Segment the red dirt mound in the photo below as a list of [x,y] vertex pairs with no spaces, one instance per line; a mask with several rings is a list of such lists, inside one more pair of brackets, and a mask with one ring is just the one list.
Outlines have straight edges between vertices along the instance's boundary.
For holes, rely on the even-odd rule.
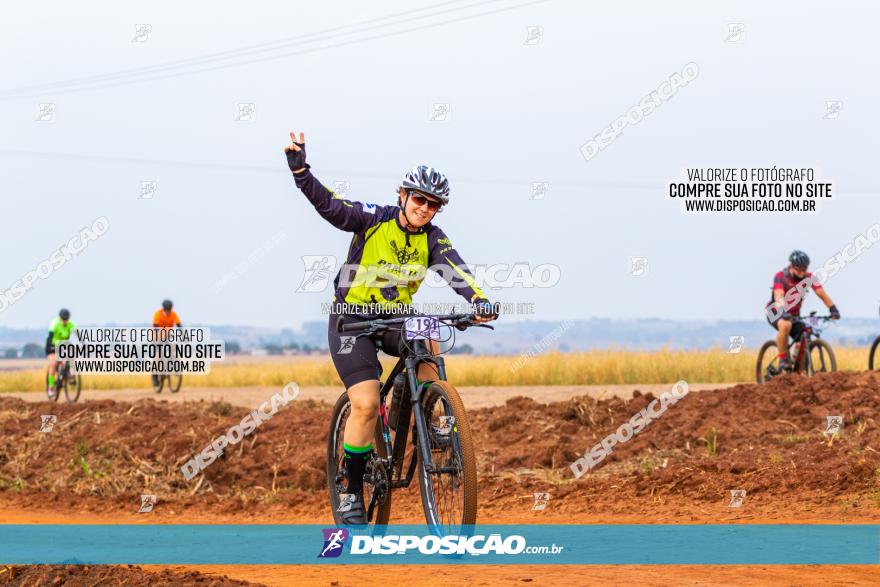
[[[329,425],[329,408],[308,401],[290,403],[236,446],[231,446],[205,470],[202,483],[199,476],[187,482],[179,467],[235,424],[239,424],[248,411],[221,402],[173,403],[146,400],[133,404],[104,401],[81,405],[27,404],[18,400],[0,398],[0,493],[22,498],[26,505],[42,505],[62,509],[77,509],[91,498],[104,509],[138,510],[141,494],[156,494],[159,504],[172,500],[182,507],[218,504],[225,511],[239,511],[256,500],[270,502],[285,500],[299,501],[297,494],[312,495],[325,487],[325,439]],[[51,432],[40,432],[42,414],[56,415],[58,419]]]
[[[880,407],[880,374],[867,372],[858,374],[832,373],[806,380],[794,374],[763,385],[740,385],[720,391],[692,393],[683,398],[627,442],[614,446],[612,453],[590,472],[575,482],[569,465],[655,399],[637,392],[631,400],[614,399],[598,401],[583,396],[545,406],[525,397],[510,399],[504,407],[474,413],[472,424],[477,433],[482,468],[496,473],[524,468],[523,488],[537,491],[551,483],[557,498],[581,509],[588,493],[592,504],[629,508],[642,497],[679,496],[691,501],[719,500],[733,489],[745,489],[750,497],[765,495],[794,500],[803,498],[831,500],[839,496],[861,494],[880,508],[880,434],[874,416]],[[824,434],[828,416],[843,416],[842,433],[834,438]]]
[[[637,512],[652,509],[663,500],[694,506],[728,499],[730,489],[745,489],[750,500],[772,499],[776,503],[814,503],[880,509],[880,434],[874,416],[880,406],[880,375],[873,373],[832,373],[807,380],[793,374],[764,385],[741,385],[723,390],[689,393],[627,442],[616,445],[605,461],[577,480],[568,466],[655,399],[637,392],[631,400],[612,399],[597,401],[585,396],[546,405],[525,397],[515,398],[500,407],[469,412],[476,439],[481,511],[491,513],[537,491],[549,491],[555,511]],[[315,516],[326,511],[325,445],[331,408],[326,405],[296,400],[204,470],[204,480],[185,481],[180,466],[248,413],[224,403],[92,402],[84,405],[28,404],[16,399],[0,398],[0,504],[63,510],[138,511],[141,494],[157,494],[156,511],[226,513],[282,512]],[[823,434],[827,416],[843,415],[842,435],[830,439]],[[418,499],[401,495],[394,512],[418,512]],[[52,432],[40,432],[40,414],[57,414],[58,422]]]
[[9,586],[34,587],[48,585],[61,585],[72,587],[147,585],[163,587],[191,586],[218,587],[250,586],[259,584],[231,579],[227,576],[217,577],[209,576],[196,572],[177,572],[166,570],[159,572],[147,572],[137,566],[65,565],[46,565],[42,566],[9,566],[0,568],[0,585]]

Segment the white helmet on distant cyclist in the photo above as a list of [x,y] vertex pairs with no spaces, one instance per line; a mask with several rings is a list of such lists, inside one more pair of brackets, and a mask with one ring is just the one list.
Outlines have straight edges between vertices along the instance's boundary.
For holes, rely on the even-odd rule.
[[422,164],[415,167],[406,174],[403,179],[400,186],[406,190],[414,190],[439,200],[446,206],[449,202],[449,184],[445,175],[438,170],[430,166]]

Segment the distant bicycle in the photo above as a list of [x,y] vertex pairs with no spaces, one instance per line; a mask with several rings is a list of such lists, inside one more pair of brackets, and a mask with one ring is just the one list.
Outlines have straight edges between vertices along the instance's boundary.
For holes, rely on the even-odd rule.
[[82,380],[80,375],[71,372],[69,361],[57,361],[56,366],[56,379],[54,387],[49,387],[48,383],[49,379],[49,371],[47,368],[46,377],[46,383],[47,393],[49,401],[57,401],[63,388],[67,403],[75,403],[79,398],[81,392]]
[[878,352],[880,352],[880,336],[878,336],[873,343],[870,351],[869,360],[869,370],[880,369],[880,356],[878,356]]
[[[833,350],[827,341],[820,338],[825,323],[832,320],[831,316],[816,316],[815,310],[806,318],[795,316],[791,318],[793,322],[801,322],[805,328],[800,337],[790,346],[790,353],[793,358],[791,372],[801,373],[807,376],[812,376],[820,372],[833,372],[837,370],[837,364]],[[761,348],[758,354],[756,369],[757,383],[763,383],[779,375],[784,371],[778,367],[778,348],[775,340],[768,340]]]
[[168,390],[172,393],[176,393],[180,390],[182,383],[182,375],[176,374],[154,374],[152,377],[152,385],[155,393],[161,393],[167,383]]

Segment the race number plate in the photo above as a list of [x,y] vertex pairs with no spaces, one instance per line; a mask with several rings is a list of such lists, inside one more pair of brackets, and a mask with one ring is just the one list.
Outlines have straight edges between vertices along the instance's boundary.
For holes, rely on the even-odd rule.
[[440,340],[439,323],[435,318],[429,317],[413,317],[406,319],[404,323],[405,337],[408,340],[422,340],[427,339],[436,340]]

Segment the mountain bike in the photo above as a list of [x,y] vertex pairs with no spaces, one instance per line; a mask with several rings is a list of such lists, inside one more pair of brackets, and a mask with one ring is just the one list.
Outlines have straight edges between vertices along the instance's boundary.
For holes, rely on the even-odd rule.
[[[172,393],[176,393],[180,390],[182,383],[182,374],[167,374],[153,373],[151,376],[151,380],[153,391],[158,394],[161,393],[167,382],[168,390]],[[173,349],[174,343],[168,342],[160,342],[154,344],[161,345],[170,345]]]
[[152,386],[155,393],[161,393],[167,383],[168,390],[172,393],[176,393],[180,390],[182,383],[182,375],[178,374],[153,374],[151,378]]
[[[392,490],[408,487],[417,473],[424,514],[429,527],[437,535],[454,534],[475,523],[477,503],[476,467],[472,433],[464,406],[457,390],[448,382],[443,357],[431,354],[427,339],[440,340],[439,333],[441,327],[463,331],[472,326],[494,329],[491,325],[477,323],[472,313],[379,319],[345,324],[339,319],[336,331],[375,338],[396,330],[401,332],[400,358],[381,387],[373,453],[364,477],[364,495],[367,525],[381,526],[389,523],[392,501]],[[339,398],[333,410],[328,440],[327,480],[331,507],[337,526],[342,524],[340,509],[345,486],[343,433],[350,410],[350,402],[346,391]],[[418,381],[418,365],[429,362],[436,367],[439,379],[435,381]],[[396,416],[393,429],[389,422],[389,413]],[[409,437],[412,448],[407,453]]]
[[79,398],[81,392],[82,380],[80,375],[71,372],[69,361],[56,361],[56,379],[54,387],[48,387],[49,370],[47,368],[46,379],[47,394],[49,401],[58,401],[62,388],[64,391],[67,403],[75,403]]
[[874,341],[871,347],[869,357],[869,370],[880,369],[880,354],[877,353],[880,352],[880,335]]
[[[837,364],[833,350],[827,341],[820,338],[825,323],[833,319],[829,316],[817,316],[814,310],[806,319],[795,315],[791,319],[793,323],[802,323],[805,327],[803,332],[798,339],[790,346],[790,354],[793,358],[791,372],[801,373],[807,376],[812,376],[819,372],[833,372],[837,370]],[[756,369],[757,383],[763,383],[781,374],[783,370],[778,367],[778,347],[775,340],[769,340],[763,344],[758,354]]]

